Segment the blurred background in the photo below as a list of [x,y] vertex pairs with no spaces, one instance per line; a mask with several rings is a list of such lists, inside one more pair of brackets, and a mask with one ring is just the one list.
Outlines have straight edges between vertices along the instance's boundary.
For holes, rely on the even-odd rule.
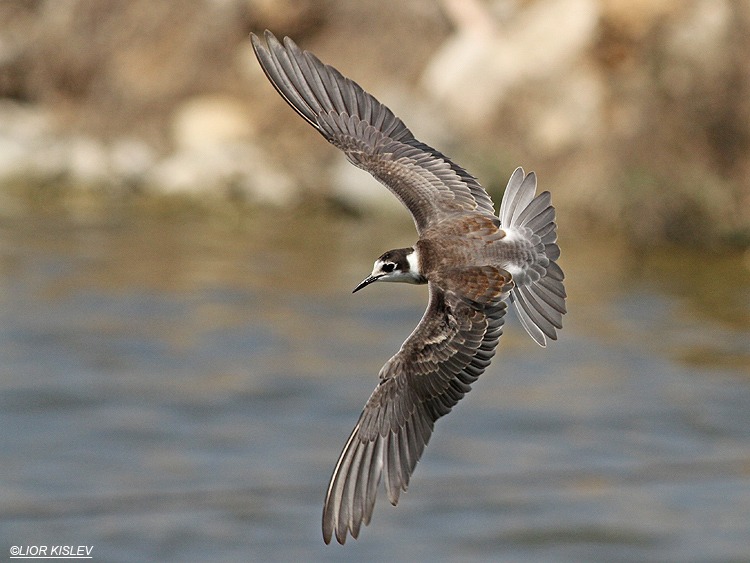
[[[0,549],[28,545],[92,545],[94,562],[204,561],[699,562],[750,562],[750,10],[747,0],[5,0],[0,3],[0,422]],[[267,29],[296,42],[359,83],[402,118],[418,138],[447,154],[478,177],[497,203],[515,166],[535,171],[556,206],[570,311],[559,341],[541,350],[510,317],[493,365],[437,429],[398,509],[379,499],[371,526],[344,546],[324,546],[319,528],[329,473],[384,364],[417,323],[427,302],[426,288],[380,284],[350,295],[383,250],[411,245],[417,237],[408,214],[384,188],[351,164],[280,100],[255,61],[248,35]]]

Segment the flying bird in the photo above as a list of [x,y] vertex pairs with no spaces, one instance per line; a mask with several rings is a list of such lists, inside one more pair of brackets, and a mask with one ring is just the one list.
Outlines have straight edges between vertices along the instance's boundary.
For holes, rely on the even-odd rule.
[[538,344],[545,347],[548,339],[556,340],[566,309],[562,269],[555,263],[559,257],[554,208],[548,191],[536,195],[536,175],[517,168],[510,178],[497,216],[491,199],[476,178],[435,149],[417,140],[401,120],[360,86],[285,37],[282,45],[271,32],[265,31],[266,47],[254,33],[251,38],[256,56],[268,79],[291,107],[343,153],[352,164],[369,172],[392,192],[411,213],[419,238],[412,247],[387,251],[376,260],[371,274],[355,288],[355,292],[375,282],[400,282],[429,285],[429,303],[420,322],[395,355],[381,368],[379,384],[371,395],[334,468],[325,499],[322,523],[324,541],[329,544],[333,536],[343,545],[348,534],[357,539],[361,526],[369,524],[381,478],[390,503],[396,505],[431,435],[436,420],[452,410],[490,363],[501,335],[508,301],[513,303],[523,327]]

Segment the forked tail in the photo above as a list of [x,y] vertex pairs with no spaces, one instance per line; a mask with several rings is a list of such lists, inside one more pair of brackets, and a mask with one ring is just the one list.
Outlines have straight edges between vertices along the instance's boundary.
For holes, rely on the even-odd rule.
[[510,296],[522,324],[531,337],[541,346],[546,346],[547,339],[557,340],[557,330],[562,329],[562,317],[566,312],[565,300],[566,294],[563,282],[564,274],[556,262],[560,255],[560,250],[556,242],[555,208],[550,205],[551,197],[547,190],[534,197],[536,190],[536,175],[532,172],[525,176],[523,169],[519,167],[512,174],[503,197],[499,214],[501,225],[508,235],[525,239],[533,249],[534,258],[513,273],[515,285]]

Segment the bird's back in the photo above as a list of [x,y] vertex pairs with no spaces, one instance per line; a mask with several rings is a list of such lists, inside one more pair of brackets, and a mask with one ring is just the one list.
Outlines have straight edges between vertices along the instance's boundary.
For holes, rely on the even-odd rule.
[[[536,342],[545,347],[547,339],[556,339],[566,310],[565,304],[566,292],[563,284],[564,274],[556,262],[560,254],[556,239],[555,209],[550,204],[550,192],[544,192],[535,197],[536,178],[533,172],[527,175],[519,168],[511,177],[502,201],[499,217],[477,212],[458,213],[443,220],[423,233],[417,245],[421,273],[429,280],[451,285],[461,294],[463,280],[470,280],[471,286],[477,286],[476,272],[490,277],[505,278],[508,273],[512,278],[510,300],[514,303],[523,326]],[[477,291],[467,288],[468,294]]]
[[460,215],[442,222],[422,236],[417,244],[420,255],[420,271],[429,279],[440,272],[468,267],[491,266],[509,270],[518,270],[528,268],[530,264],[542,262],[545,266],[548,262],[543,253],[538,252],[531,240],[521,236],[510,236],[499,226],[499,222],[480,215]]

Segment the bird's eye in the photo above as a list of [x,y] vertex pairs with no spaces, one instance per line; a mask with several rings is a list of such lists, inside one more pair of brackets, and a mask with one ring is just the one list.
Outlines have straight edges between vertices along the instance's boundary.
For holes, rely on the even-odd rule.
[[395,268],[395,264],[393,263],[384,263],[382,266],[382,270],[387,273],[392,272]]

